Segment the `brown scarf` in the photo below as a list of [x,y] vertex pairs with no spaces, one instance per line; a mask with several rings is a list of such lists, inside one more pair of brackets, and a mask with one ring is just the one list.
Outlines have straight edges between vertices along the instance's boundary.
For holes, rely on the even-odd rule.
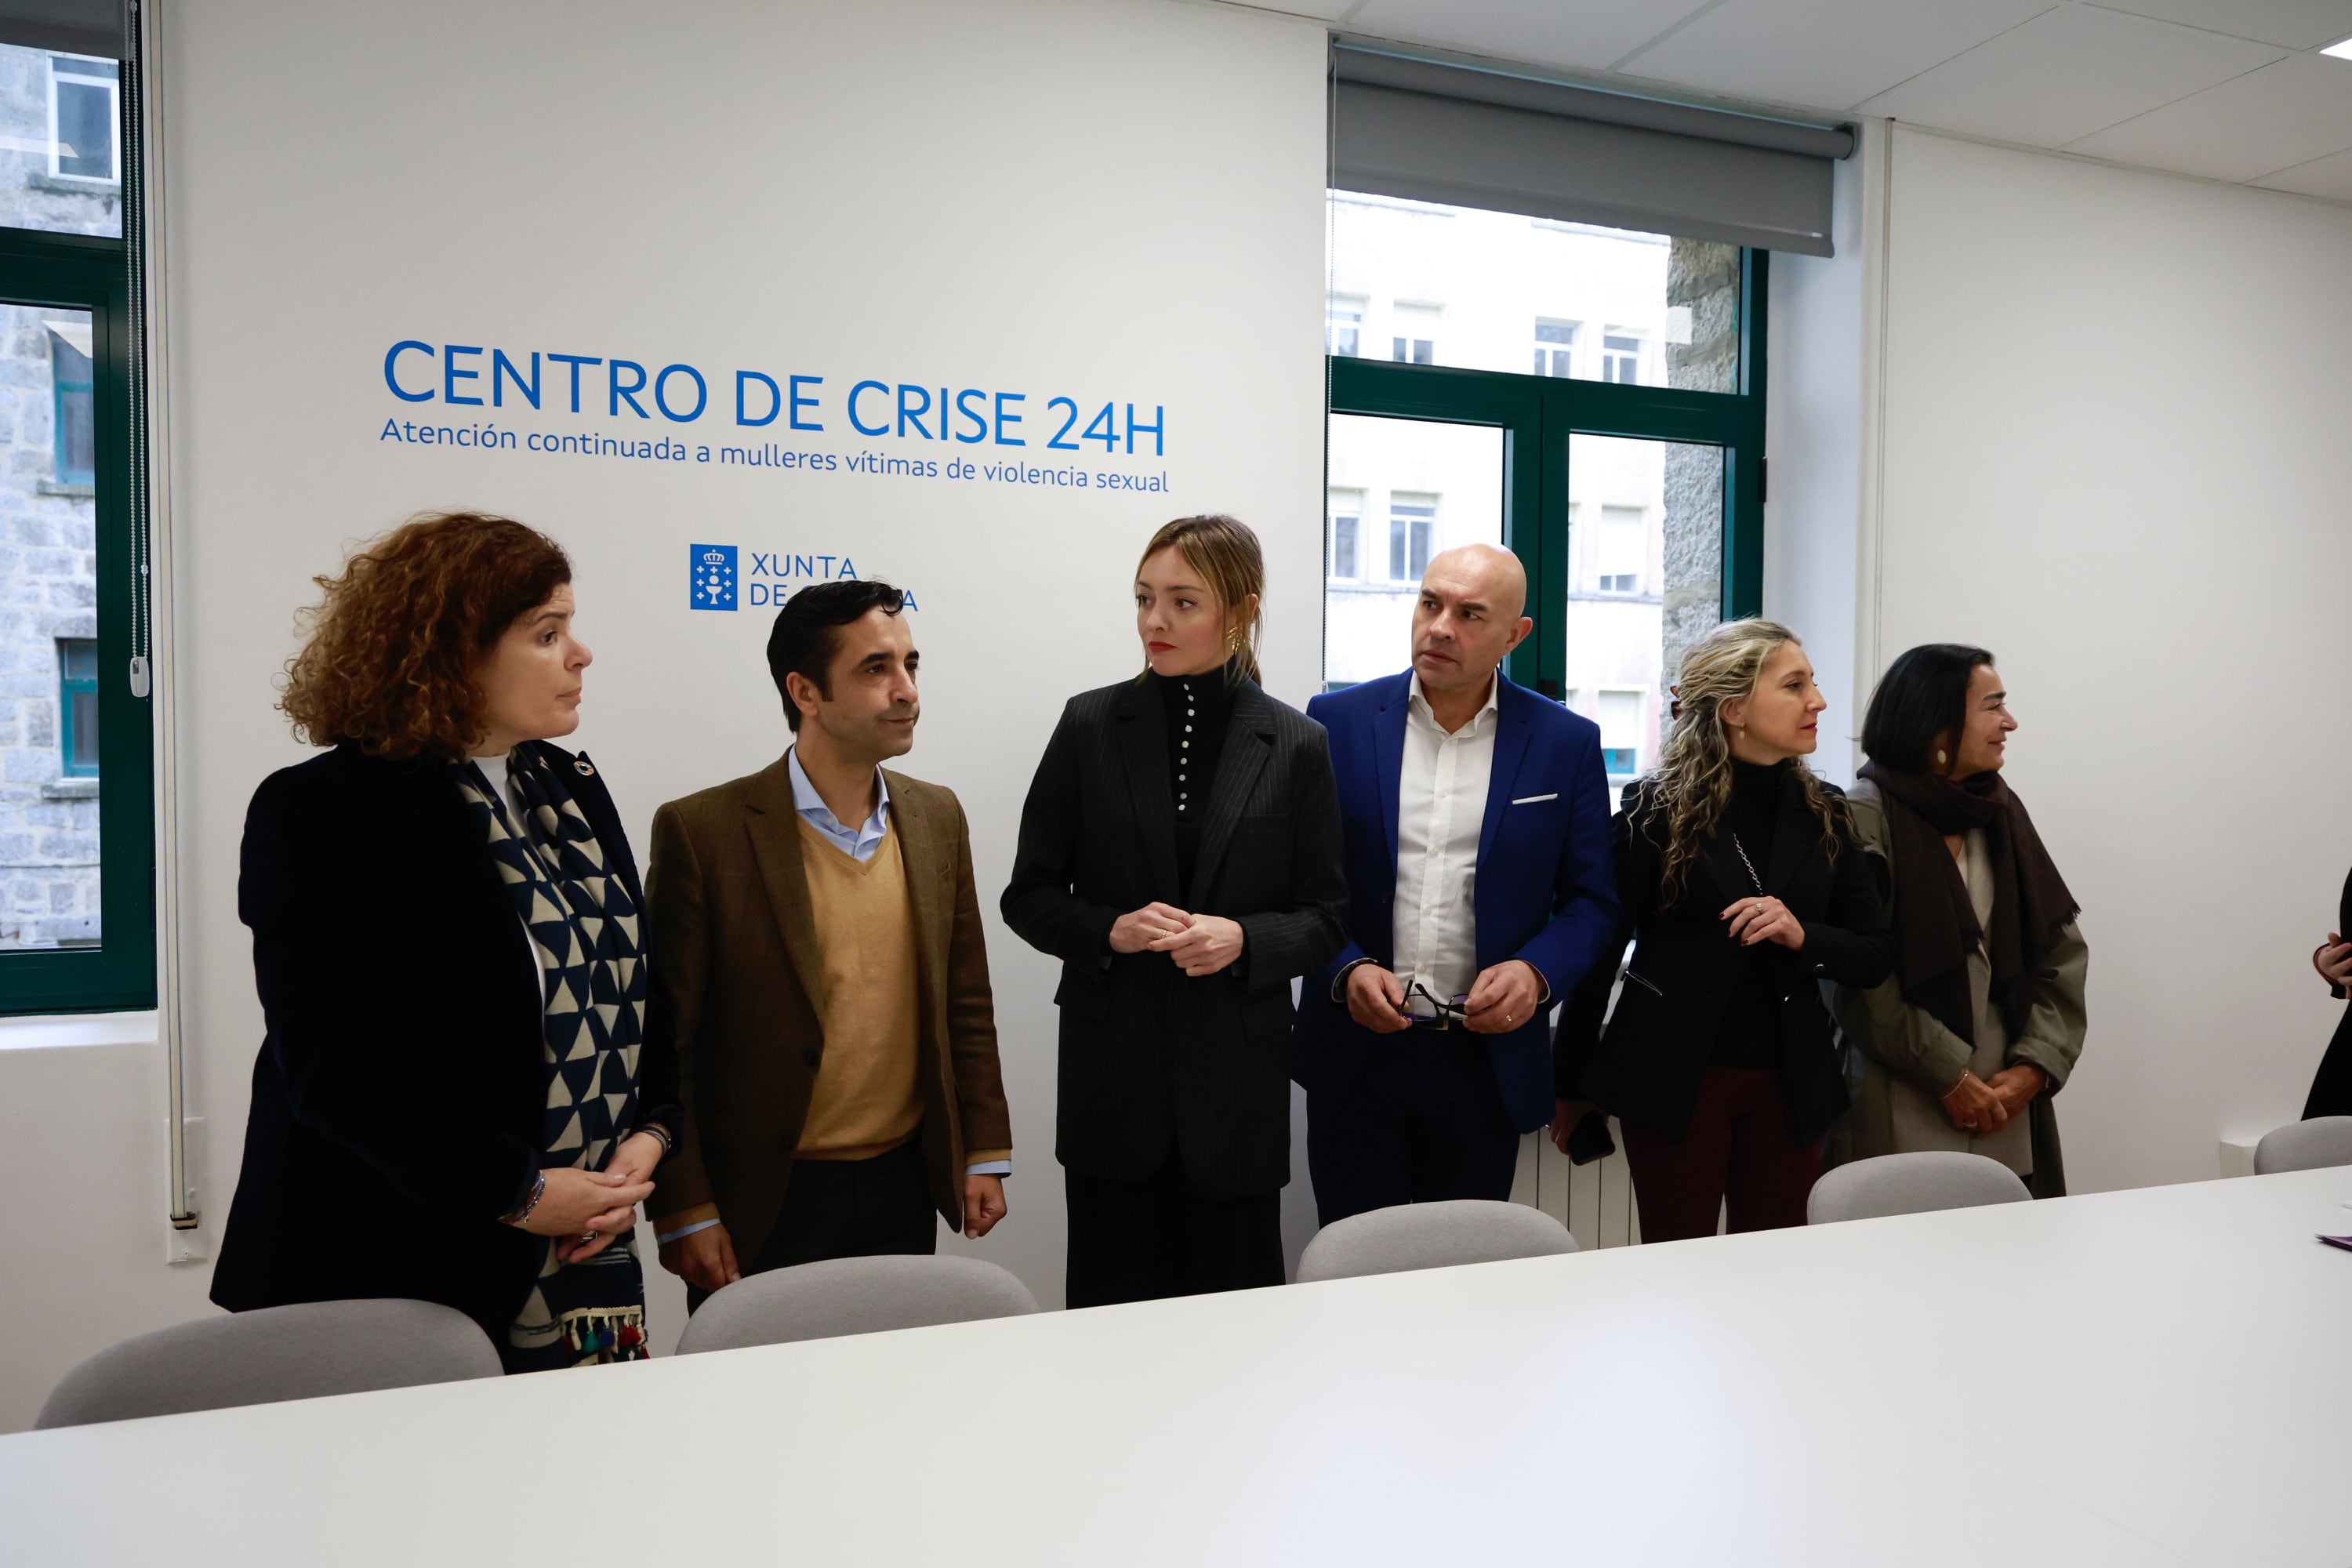
[[[1903,996],[1974,1045],[1974,1016],[1966,962],[1981,940],[1987,946],[1992,967],[1991,993],[2012,1037],[2022,1030],[2032,1005],[2040,962],[2080,909],[2045,849],[2021,800],[1995,771],[1956,782],[1934,775],[1890,769],[1872,761],[1860,771],[1882,791],[1893,841],[1894,917],[1899,949],[1897,973]],[[1991,929],[1987,932],[1977,920],[1964,879],[1944,839],[1977,828],[1988,831],[1994,885]]]

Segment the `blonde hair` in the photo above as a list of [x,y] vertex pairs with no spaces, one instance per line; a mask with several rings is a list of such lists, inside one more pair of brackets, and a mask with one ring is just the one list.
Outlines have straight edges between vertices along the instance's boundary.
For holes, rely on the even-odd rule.
[[[1244,676],[1253,681],[1261,681],[1257,653],[1263,621],[1264,557],[1257,535],[1245,524],[1227,514],[1204,514],[1173,520],[1157,530],[1139,560],[1139,577],[1143,564],[1163,550],[1174,547],[1192,569],[1201,574],[1228,622],[1227,679]],[[1230,624],[1241,605],[1254,596],[1259,600],[1241,626]]]
[[[1678,670],[1675,716],[1659,767],[1647,780],[1645,809],[1639,826],[1646,837],[1661,820],[1665,826],[1660,904],[1666,909],[1678,902],[1701,845],[1719,826],[1732,795],[1733,764],[1729,733],[1720,713],[1724,703],[1754,696],[1765,666],[1783,645],[1801,643],[1788,627],[1759,617],[1725,622],[1685,652]],[[1843,801],[1814,776],[1801,757],[1791,763],[1805,787],[1807,805],[1822,823],[1832,861],[1847,822]]]

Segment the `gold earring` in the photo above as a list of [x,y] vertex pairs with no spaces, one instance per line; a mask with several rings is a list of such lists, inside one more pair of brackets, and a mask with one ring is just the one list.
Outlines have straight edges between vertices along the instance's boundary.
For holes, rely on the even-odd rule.
[[1238,628],[1229,628],[1226,640],[1228,647],[1229,656],[1238,651],[1240,637]]

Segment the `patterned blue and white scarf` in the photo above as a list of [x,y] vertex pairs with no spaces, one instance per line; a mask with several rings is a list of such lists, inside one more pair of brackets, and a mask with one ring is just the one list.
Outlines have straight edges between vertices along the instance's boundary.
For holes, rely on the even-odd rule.
[[[537,949],[545,980],[541,1037],[548,1088],[540,1146],[540,1168],[601,1169],[636,1121],[637,1079],[647,983],[642,954],[639,910],[572,795],[561,763],[536,742],[524,742],[509,753],[508,780],[525,808],[520,826],[485,774],[468,763],[454,768],[458,789],[480,826],[500,876]],[[624,1237],[590,1259],[564,1266],[548,1238],[531,1292],[509,1331],[502,1355],[511,1372],[645,1358],[644,1279],[631,1237]],[[587,774],[587,762],[570,764]]]

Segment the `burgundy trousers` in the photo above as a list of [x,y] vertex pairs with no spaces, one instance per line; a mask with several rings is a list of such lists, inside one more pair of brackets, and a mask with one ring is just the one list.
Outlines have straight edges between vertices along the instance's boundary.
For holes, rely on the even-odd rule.
[[1804,1225],[1807,1200],[1818,1171],[1820,1143],[1799,1143],[1789,1118],[1779,1069],[1716,1068],[1706,1070],[1689,1130],[1679,1142],[1627,1125],[1622,1128],[1644,1243],[1717,1235],[1718,1213],[1727,1207],[1728,1231],[1735,1233]]

